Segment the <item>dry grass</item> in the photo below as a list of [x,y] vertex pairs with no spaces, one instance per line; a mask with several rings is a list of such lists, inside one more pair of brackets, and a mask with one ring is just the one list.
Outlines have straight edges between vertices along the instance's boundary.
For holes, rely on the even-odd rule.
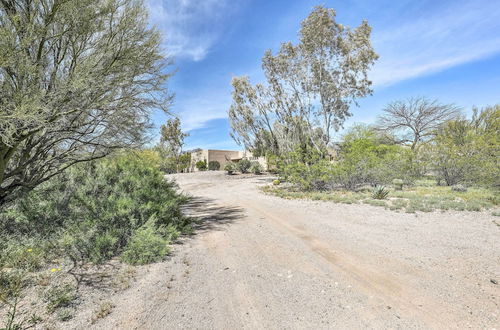
[[101,319],[105,317],[111,313],[114,306],[115,305],[110,302],[106,301],[106,302],[101,303],[98,307],[94,312],[91,318],[91,322],[92,324],[96,323],[99,319]]
[[382,207],[395,211],[403,211],[408,213],[423,212],[431,212],[437,210],[445,211],[449,210],[464,211],[480,211],[492,209],[494,214],[498,212],[496,210],[500,204],[500,197],[498,192],[482,188],[470,188],[465,192],[460,192],[454,191],[449,187],[437,186],[432,180],[422,180],[410,187],[406,187],[402,190],[396,190],[391,188],[387,199],[383,200],[376,200],[370,197],[370,188],[362,189],[358,191],[337,190],[316,192],[312,191],[308,192],[300,191],[296,191],[285,188],[274,186],[266,186],[262,188],[263,192],[287,199],[306,199],[328,201],[347,204],[360,203]]

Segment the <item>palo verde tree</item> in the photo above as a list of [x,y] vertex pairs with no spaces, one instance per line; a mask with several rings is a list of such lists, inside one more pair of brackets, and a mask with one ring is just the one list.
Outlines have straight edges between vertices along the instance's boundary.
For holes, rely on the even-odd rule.
[[335,10],[319,6],[302,22],[298,44],[283,43],[275,56],[269,49],[265,54],[261,63],[268,83],[252,85],[247,77],[236,77],[232,79],[233,91],[233,101],[229,111],[229,117],[232,130],[231,134],[237,143],[242,144],[247,148],[260,153],[270,152],[279,155],[293,150],[310,148],[322,154],[331,141],[332,131],[339,129],[350,114],[350,107],[357,99],[371,94],[371,82],[368,78],[367,73],[378,57],[370,43],[371,28],[365,20],[356,29],[351,29],[335,21]]
[[181,129],[181,123],[179,117],[174,119],[169,119],[166,124],[161,126],[160,134],[161,132],[160,142],[158,146],[158,149],[161,155],[165,162],[165,166],[164,170],[167,170],[169,172],[179,172],[181,165],[181,159],[184,143],[184,139],[190,134],[184,133]]
[[13,198],[16,192],[31,189],[62,171],[73,164],[103,157],[118,148],[138,146],[144,142],[145,131],[149,128],[150,111],[154,108],[167,111],[171,97],[163,86],[170,74],[166,70],[170,62],[161,55],[159,32],[147,25],[147,14],[141,0],[0,0],[0,205]]
[[445,122],[458,118],[460,114],[459,108],[452,104],[443,104],[436,100],[431,100],[424,97],[418,97],[389,103],[383,110],[383,114],[378,118],[377,127],[382,130],[398,135],[401,142],[410,143],[412,151],[416,151],[419,142],[427,140],[432,137]]

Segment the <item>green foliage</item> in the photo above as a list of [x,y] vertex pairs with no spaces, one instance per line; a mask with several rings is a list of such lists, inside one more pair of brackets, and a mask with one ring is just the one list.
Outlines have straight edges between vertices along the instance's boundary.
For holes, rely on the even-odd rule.
[[332,168],[332,164],[326,160],[322,159],[313,162],[310,164],[305,163],[295,160],[283,167],[280,175],[286,180],[294,184],[301,190],[307,191],[314,190],[325,190],[331,187],[331,184],[334,180]]
[[320,153],[311,152],[307,153],[297,152],[288,154],[281,167],[281,175],[302,190],[321,190],[330,189],[340,186],[353,191],[364,185],[389,184],[394,178],[404,178],[406,182],[412,182],[415,177],[415,170],[412,160],[413,154],[410,149],[398,145],[381,143],[391,141],[390,137],[383,135],[368,127],[357,125],[352,128],[344,137],[343,141],[340,145],[337,156],[334,163],[324,159]]
[[205,160],[201,160],[197,162],[196,163],[195,165],[196,167],[199,171],[206,171],[207,169],[207,161]]
[[212,171],[217,171],[219,170],[221,165],[220,164],[218,161],[210,161],[208,164],[208,169]]
[[224,168],[224,170],[229,174],[233,174],[238,168],[236,164],[232,162],[227,162]]
[[439,130],[433,142],[426,146],[431,160],[431,166],[436,173],[438,181],[442,180],[449,186],[457,184],[472,184],[500,188],[500,129],[500,104],[493,107],[487,107],[481,111],[475,110],[472,120],[460,119],[448,122]]
[[303,198],[349,204],[361,202],[365,204],[376,206],[381,206],[396,211],[403,210],[408,213],[423,212],[454,210],[459,211],[481,211],[489,209],[493,209],[493,213],[498,213],[498,207],[500,203],[496,192],[485,188],[470,188],[465,192],[456,192],[447,187],[438,186],[434,183],[430,185],[429,180],[418,180],[414,186],[409,187],[403,191],[395,191],[391,192],[391,198],[384,200],[373,199],[370,193],[366,189],[355,191],[342,190],[316,191],[298,191],[280,187],[268,186],[262,188],[263,191],[280,197],[290,199]]
[[147,223],[166,239],[169,234],[166,228],[182,230],[189,228],[189,220],[182,215],[180,208],[187,198],[177,193],[175,183],[165,180],[162,173],[149,162],[134,153],[124,153],[107,159],[79,165],[67,171],[56,179],[51,180],[28,194],[0,215],[0,224],[5,240],[7,255],[16,257],[5,261],[2,253],[1,264],[32,269],[38,267],[46,257],[56,254],[64,254],[75,262],[87,262],[102,263],[122,253],[137,230],[141,229]]
[[280,185],[281,181],[277,179],[276,179],[272,181],[272,184],[276,186],[279,185]]
[[159,235],[156,229],[151,226],[147,225],[139,229],[134,233],[126,247],[121,257],[124,262],[134,265],[140,265],[160,261],[168,254],[170,250],[168,245],[169,241],[165,238]]
[[404,181],[400,179],[394,179],[392,182],[396,190],[403,190],[403,187]]
[[263,171],[263,169],[259,162],[255,162],[257,161],[253,162],[250,168],[250,172],[252,172],[254,174],[261,174]]
[[246,159],[241,159],[237,164],[238,168],[241,173],[247,173],[250,168],[252,164],[251,161],[250,161]]
[[0,63],[0,205],[18,198],[18,194],[34,188],[74,164],[104,157],[118,148],[138,147],[146,143],[152,110],[168,110],[171,98],[164,84],[170,75],[168,68],[169,62],[162,53],[160,32],[148,23],[146,7],[142,1],[130,0],[88,0],[68,1],[39,0],[35,1],[0,1]]
[[385,189],[387,188],[383,186],[377,186],[373,188],[372,194],[372,198],[381,200],[382,199],[386,199],[389,194],[389,190]]
[[231,127],[231,135],[239,144],[243,144],[247,149],[263,154],[270,152],[277,155],[282,156],[299,148],[305,149],[310,147],[323,153],[331,142],[332,132],[338,129],[350,115],[350,105],[358,99],[371,94],[371,83],[367,78],[367,73],[378,57],[370,42],[371,28],[366,20],[353,29],[336,21],[336,14],[333,9],[317,6],[302,22],[297,43],[283,42],[276,54],[266,51],[262,60],[262,67],[268,83],[252,85],[247,77],[236,77],[232,79],[233,91],[233,100],[228,114]]
[[68,284],[64,285],[50,288],[44,292],[44,299],[47,304],[47,311],[50,313],[54,313],[58,309],[65,307],[69,307],[73,303],[76,298],[75,289],[72,285]]
[[453,186],[450,188],[454,191],[461,192],[465,192],[467,191],[467,187],[463,185],[459,184]]

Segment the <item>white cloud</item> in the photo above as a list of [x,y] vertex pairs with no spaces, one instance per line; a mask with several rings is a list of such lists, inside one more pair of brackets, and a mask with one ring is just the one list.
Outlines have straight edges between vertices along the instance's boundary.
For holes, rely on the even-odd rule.
[[166,49],[169,55],[176,57],[186,57],[198,62],[203,59],[220,36],[222,29],[222,19],[231,12],[232,5],[230,0],[204,0],[200,1],[190,0],[148,0],[147,4],[149,9],[151,22],[161,30],[164,36]]
[[455,1],[446,6],[431,10],[422,17],[401,17],[402,24],[394,23],[381,31],[374,28],[374,46],[381,57],[372,71],[371,76],[376,86],[390,85],[405,80],[441,71],[451,67],[487,57],[500,51],[500,2],[488,0],[468,2]]
[[230,97],[230,92],[224,89],[224,92],[205,91],[198,93],[197,97],[184,98],[182,103],[177,106],[176,112],[181,119],[183,130],[188,131],[203,128],[207,122],[217,119],[227,118],[227,112],[229,108],[231,100]]

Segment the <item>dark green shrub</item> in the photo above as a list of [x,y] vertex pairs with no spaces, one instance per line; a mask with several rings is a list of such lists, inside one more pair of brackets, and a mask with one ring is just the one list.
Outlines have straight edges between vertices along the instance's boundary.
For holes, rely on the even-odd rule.
[[237,165],[235,163],[229,162],[225,165],[224,170],[229,174],[233,174],[236,170],[237,172]]
[[393,184],[395,188],[395,190],[403,190],[403,187],[404,181],[400,179],[394,179],[393,182]]
[[[122,253],[136,231],[144,226],[147,222],[162,236],[170,235],[163,228],[174,228],[182,231],[189,228],[189,220],[183,216],[180,207],[188,199],[176,192],[176,184],[165,180],[161,171],[134,153],[127,153],[101,160],[76,166],[31,192],[0,215],[0,228],[7,239],[21,241],[23,249],[33,247],[32,255],[39,255],[39,250],[67,254],[73,261],[84,263],[88,261],[101,263]],[[38,261],[25,258],[32,258],[30,253],[27,257],[21,255],[18,259],[35,267]],[[36,242],[50,242],[50,247],[43,245],[30,245]],[[9,248],[8,251],[20,249]]]
[[263,169],[259,162],[252,162],[252,164],[250,168],[250,172],[254,173],[255,174],[261,174],[263,170]]
[[212,171],[218,171],[220,168],[220,163],[217,161],[210,161],[208,164],[208,169]]
[[245,159],[243,159],[238,162],[238,168],[241,173],[247,173],[250,168],[252,164],[249,160]]
[[207,161],[205,160],[201,161],[201,160],[197,162],[196,163],[195,165],[196,167],[199,171],[206,171],[207,169]]
[[140,265],[160,261],[168,254],[170,250],[168,245],[170,241],[159,235],[155,228],[146,225],[144,228],[140,228],[135,232],[125,248],[121,258],[125,262],[134,265]]

